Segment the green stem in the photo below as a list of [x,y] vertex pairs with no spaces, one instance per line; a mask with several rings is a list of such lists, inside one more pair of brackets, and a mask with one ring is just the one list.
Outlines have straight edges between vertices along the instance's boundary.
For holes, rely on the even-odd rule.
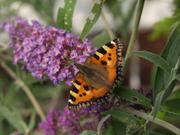
[[143,8],[144,4],[144,1],[146,0],[138,0],[135,11],[135,15],[134,22],[132,28],[132,32],[129,43],[125,58],[125,64],[123,70],[125,75],[125,73],[127,68],[129,57],[130,57],[135,45],[135,43],[138,33],[139,24]]
[[24,92],[25,92],[27,96],[30,100],[34,107],[41,119],[42,120],[46,119],[45,118],[45,116],[38,102],[27,85],[10,69],[5,63],[1,62],[0,64],[1,66],[11,77],[12,78],[14,79],[17,85],[21,87]]
[[171,124],[167,122],[157,118],[153,118],[153,116],[151,115],[146,114],[146,113],[135,110],[129,109],[125,109],[125,111],[132,114],[142,118],[148,121],[152,121],[151,122],[156,124],[169,130],[174,133],[178,135],[180,135],[180,129]]

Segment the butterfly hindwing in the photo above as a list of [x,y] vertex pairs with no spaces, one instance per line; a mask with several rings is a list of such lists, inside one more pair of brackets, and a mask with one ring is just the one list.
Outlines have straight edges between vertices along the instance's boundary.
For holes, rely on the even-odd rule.
[[[87,79],[85,79],[83,74],[79,72],[76,76],[75,81],[74,79],[73,84],[70,90],[70,94],[68,102],[69,102],[69,106],[72,107],[72,106],[76,108],[85,107],[86,107],[94,103],[95,100],[93,99],[97,99],[96,101],[100,100],[100,97],[103,97],[108,91],[107,87],[103,87],[97,88],[92,87],[89,83],[85,81]],[[105,100],[105,99],[110,95],[106,95],[108,96],[104,97],[104,102]]]
[[80,66],[80,68],[85,68],[84,72],[86,73],[81,72],[81,69],[77,74],[73,82],[72,88],[70,89],[69,106],[72,107],[78,108],[88,106],[98,101],[107,101],[109,94],[108,94],[111,88],[116,83],[122,80],[122,71],[123,61],[122,52],[123,46],[119,41],[118,39],[110,42],[104,45],[96,51],[94,55],[90,56],[86,61],[84,65]]
[[70,96],[69,103],[73,104],[77,104],[81,102],[86,102],[84,101],[91,100],[93,97],[92,89],[89,85],[89,84],[84,81],[85,80],[83,74],[79,73],[76,76],[75,80],[73,81],[73,85],[70,91]]

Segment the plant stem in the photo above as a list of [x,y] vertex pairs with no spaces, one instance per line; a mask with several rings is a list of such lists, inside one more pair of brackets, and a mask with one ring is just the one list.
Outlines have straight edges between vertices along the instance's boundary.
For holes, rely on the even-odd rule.
[[35,109],[38,115],[40,116],[41,120],[44,120],[45,118],[45,116],[43,112],[41,107],[40,106],[38,102],[27,85],[10,69],[4,62],[1,62],[0,64],[3,69],[12,77],[10,78],[13,78],[17,84],[18,85],[19,85],[26,94],[28,98],[29,98]]
[[124,75],[125,73],[127,68],[128,62],[129,57],[130,57],[132,52],[135,45],[135,43],[138,33],[139,24],[143,8],[144,4],[144,1],[146,0],[138,0],[135,11],[135,16],[132,28],[132,32],[129,43],[125,58],[125,63],[123,69]]
[[129,109],[125,109],[126,112],[133,114],[144,119],[148,121],[152,121],[151,122],[156,124],[169,130],[174,133],[178,135],[180,135],[180,129],[171,124],[167,122],[157,118],[153,118],[153,116],[151,115],[146,114],[146,113],[135,110]]
[[0,51],[0,62],[1,60],[2,59],[8,61],[12,61],[12,57],[11,57],[7,54],[2,54]]
[[112,30],[111,29],[109,24],[106,18],[104,12],[103,14],[103,10],[102,9],[101,15],[105,25],[106,30],[108,33],[112,41],[115,37]]
[[109,115],[106,116],[101,119],[97,127],[97,135],[101,135],[101,129],[104,123],[107,119],[111,117],[110,113]]

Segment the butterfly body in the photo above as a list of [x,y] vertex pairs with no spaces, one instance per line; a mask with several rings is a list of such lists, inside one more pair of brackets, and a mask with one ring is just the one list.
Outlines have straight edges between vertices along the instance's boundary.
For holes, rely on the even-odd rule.
[[78,109],[82,107],[86,107],[97,103],[99,104],[108,102],[110,97],[111,97],[111,88],[121,81],[122,81],[122,74],[123,58],[122,54],[123,46],[118,39],[116,39],[104,45],[96,51],[96,53],[92,56],[87,59],[84,65],[78,65],[76,66],[80,69],[76,76],[73,82],[72,88],[70,90],[70,94],[68,102],[70,108],[74,108]]
[[105,68],[102,66],[91,64],[86,64],[84,65],[79,65],[78,67],[80,71],[84,76],[85,77],[85,81],[86,81],[94,87],[96,88],[101,87],[104,85],[109,86],[109,88],[111,84],[107,81],[108,77],[108,74]]

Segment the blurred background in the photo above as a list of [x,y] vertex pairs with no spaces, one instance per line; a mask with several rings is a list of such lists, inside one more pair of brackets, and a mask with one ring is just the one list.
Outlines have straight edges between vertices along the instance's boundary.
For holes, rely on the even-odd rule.
[[[140,27],[136,44],[136,50],[147,50],[155,53],[160,54],[167,40],[167,35],[170,33],[171,27],[179,18],[180,4],[180,0],[146,0],[140,23]],[[15,67],[12,63],[12,55],[11,51],[8,47],[9,40],[8,35],[4,32],[0,30],[0,56],[1,60],[5,60],[14,71],[31,89],[33,93],[46,111],[50,108],[58,107],[59,108],[63,108],[67,95],[66,86],[62,85],[54,86],[49,80],[40,81],[33,78],[30,73],[22,72],[21,66],[16,65]],[[63,7],[64,3],[63,0],[0,0],[0,22],[6,21],[13,16],[20,16],[30,21],[33,20],[37,20],[46,25],[52,25],[56,26],[56,18],[59,7]],[[103,14],[115,34],[122,39],[127,46],[131,31],[131,26],[133,18],[135,7],[137,0],[106,0],[105,5],[103,8]],[[29,121],[34,112],[34,111],[26,96],[16,84],[0,66],[0,93],[3,104],[12,108],[16,107],[20,108],[22,115]],[[153,67],[150,62],[136,58],[132,58],[128,69],[128,73],[125,77],[125,84],[132,88],[150,90],[151,88],[151,79],[153,72]],[[92,7],[93,3],[91,0],[78,0],[73,17],[73,33],[80,35],[88,15]],[[100,18],[88,36],[92,41],[94,46],[98,47],[111,40],[110,39],[101,16]],[[6,124],[9,123],[0,116],[0,135],[8,134],[14,132],[14,129]]]

